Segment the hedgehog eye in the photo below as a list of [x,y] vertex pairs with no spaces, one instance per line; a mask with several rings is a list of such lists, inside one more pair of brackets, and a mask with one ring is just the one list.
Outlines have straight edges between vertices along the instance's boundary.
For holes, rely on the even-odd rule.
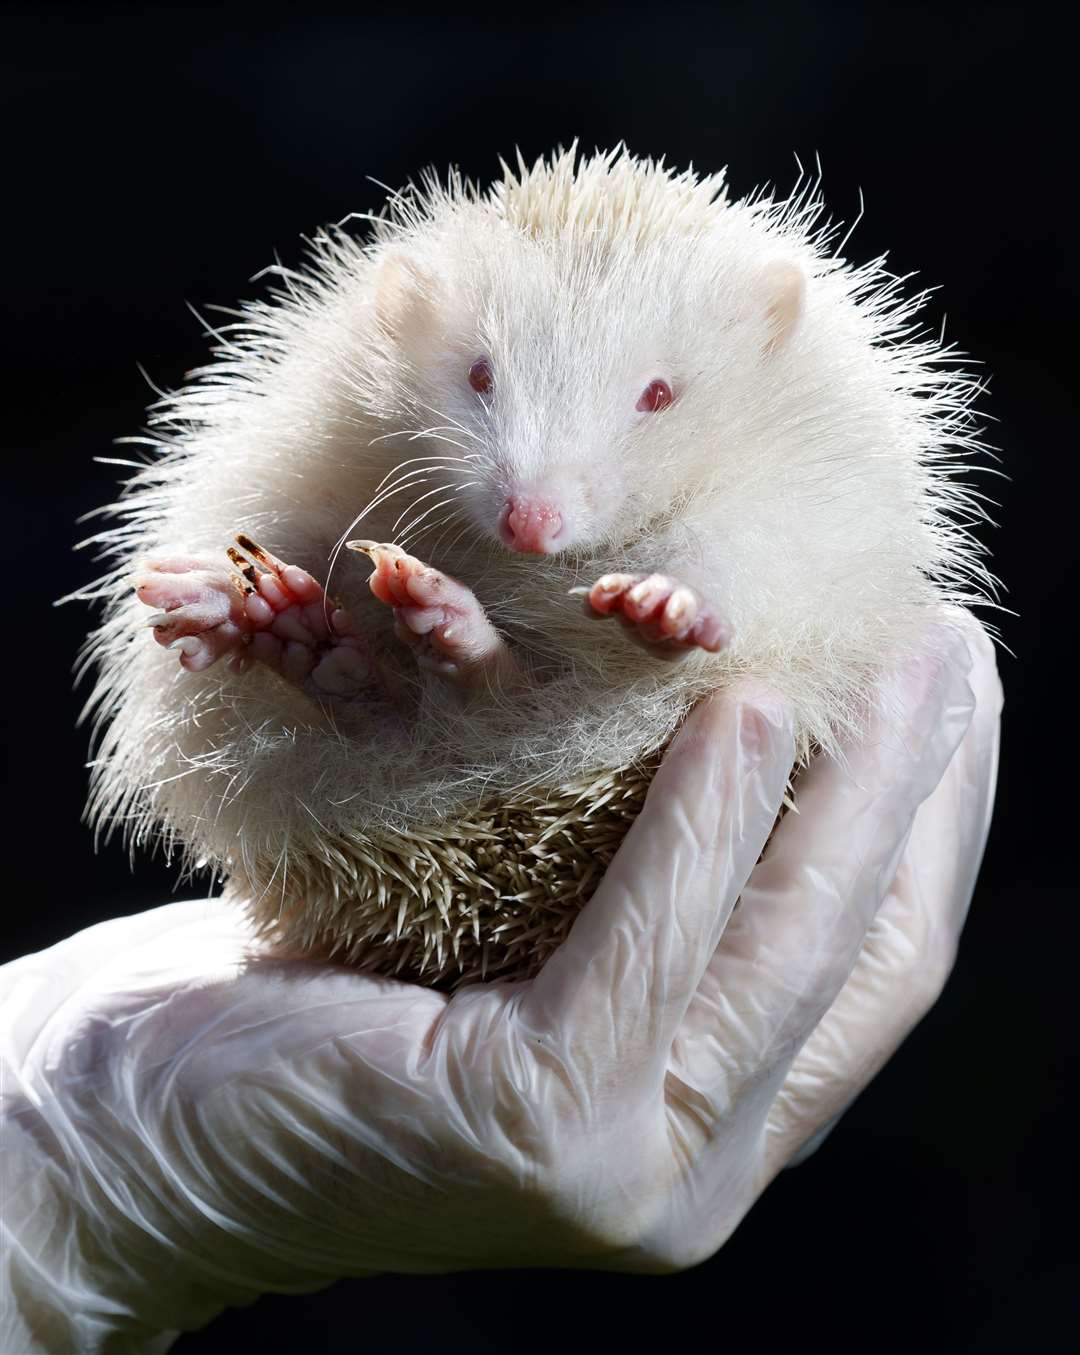
[[486,358],[479,358],[473,362],[468,371],[468,379],[471,386],[477,393],[484,394],[489,392],[493,383],[493,375],[490,363]]
[[645,388],[637,402],[635,407],[638,412],[659,412],[673,403],[674,396],[670,386],[663,380],[657,379],[650,382]]

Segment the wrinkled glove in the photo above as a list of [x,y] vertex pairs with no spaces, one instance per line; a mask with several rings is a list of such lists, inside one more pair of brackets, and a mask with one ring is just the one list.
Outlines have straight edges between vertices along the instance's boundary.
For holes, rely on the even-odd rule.
[[991,815],[1001,698],[990,643],[969,618],[936,636],[943,659],[914,659],[881,684],[870,734],[840,760],[816,759],[758,863],[782,802],[794,750],[790,712],[771,693],[737,688],[700,704],[673,743],[639,818],[570,936],[534,981],[468,987],[451,998],[404,982],[261,954],[241,913],[215,900],[175,904],[102,924],[0,970],[4,1172],[1,1351],[164,1351],[176,1335],[266,1291],[310,1292],[343,1275],[532,1265],[660,1272],[687,1267],[717,1251],[776,1173],[816,1143],[933,1003],[950,971]]

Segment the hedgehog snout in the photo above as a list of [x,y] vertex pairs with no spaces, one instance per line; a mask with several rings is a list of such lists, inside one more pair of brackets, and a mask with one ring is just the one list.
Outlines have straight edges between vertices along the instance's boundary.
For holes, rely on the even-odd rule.
[[518,492],[509,495],[499,514],[497,528],[500,540],[512,551],[537,554],[549,554],[561,548],[567,536],[567,525],[562,505],[554,495]]

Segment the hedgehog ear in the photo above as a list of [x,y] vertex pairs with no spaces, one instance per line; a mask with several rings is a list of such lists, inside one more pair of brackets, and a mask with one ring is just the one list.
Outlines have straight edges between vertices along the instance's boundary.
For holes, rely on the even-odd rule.
[[439,291],[437,282],[402,250],[393,250],[383,255],[378,265],[375,280],[375,315],[380,328],[390,337],[400,342],[406,342],[411,338],[418,338],[431,329],[436,311],[436,301]]
[[796,327],[803,310],[805,291],[805,278],[802,269],[794,263],[786,260],[775,260],[765,266],[760,277],[760,293],[765,303],[768,333],[762,354],[768,359],[782,348]]

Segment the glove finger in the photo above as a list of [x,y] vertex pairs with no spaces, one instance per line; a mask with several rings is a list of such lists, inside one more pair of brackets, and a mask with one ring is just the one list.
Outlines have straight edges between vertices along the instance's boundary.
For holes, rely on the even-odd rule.
[[767,1117],[763,1185],[796,1157],[809,1156],[808,1148],[819,1146],[828,1131],[935,1002],[952,968],[956,948],[980,865],[992,811],[997,770],[1002,696],[991,642],[979,626],[969,638],[974,661],[970,682],[976,698],[975,718],[937,788],[920,809],[893,887],[873,922],[849,980],[796,1059]]
[[724,1105],[743,1094],[747,1083],[756,1086],[768,1105],[775,1091],[762,1084],[763,1072],[794,1056],[850,976],[869,926],[895,875],[918,808],[939,782],[970,721],[974,702],[965,675],[972,662],[961,634],[945,630],[936,641],[943,657],[925,656],[909,661],[880,684],[867,734],[842,760],[820,758],[800,781],[796,794],[797,813],[788,814],[777,829],[766,855],[754,871],[703,979],[676,1047],[678,1076]]
[[662,1080],[672,1040],[735,903],[776,819],[795,751],[791,713],[772,693],[734,688],[703,701],[689,716],[656,775],[642,811],[571,934],[526,991],[518,1015],[538,1038],[558,1040],[580,1075],[597,1095],[641,1072]]
[[943,928],[954,948],[966,916],[989,830],[996,788],[1003,696],[993,645],[986,633],[971,617],[966,639],[974,663],[968,680],[976,701],[973,721],[937,790],[932,794],[933,812],[923,809],[916,817],[910,851],[906,854],[922,878],[924,890],[934,898],[951,901],[951,911],[941,913]]

